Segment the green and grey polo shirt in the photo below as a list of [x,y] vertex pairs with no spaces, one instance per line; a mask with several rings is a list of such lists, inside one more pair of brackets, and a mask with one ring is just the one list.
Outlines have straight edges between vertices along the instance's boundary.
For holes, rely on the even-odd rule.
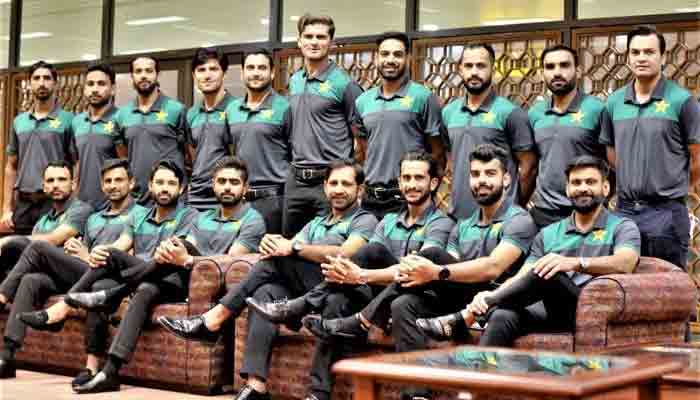
[[564,113],[559,114],[552,107],[553,103],[551,98],[539,101],[530,108],[528,114],[531,125],[534,131],[535,142],[539,158],[538,176],[533,201],[534,205],[539,208],[549,210],[565,210],[571,208],[571,202],[566,193],[566,179],[565,170],[569,162],[578,156],[587,155],[605,159],[605,147],[599,143],[599,137],[602,124],[607,118],[604,103],[596,97],[577,91],[576,95]]
[[291,137],[292,149],[292,164],[298,168],[326,167],[333,160],[350,158],[353,153],[353,135],[351,129],[351,120],[354,113],[355,100],[362,92],[361,87],[345,72],[332,61],[329,61],[328,67],[311,78],[303,68],[291,76],[289,83],[289,99],[293,120]]
[[527,256],[532,241],[537,233],[537,228],[528,212],[519,206],[504,201],[496,212],[489,224],[481,224],[481,207],[470,218],[459,221],[452,231],[448,239],[447,250],[451,255],[460,261],[468,261],[489,256],[500,243],[510,243],[521,250],[521,255],[495,282],[502,282],[517,272]]
[[400,171],[400,159],[406,152],[420,150],[430,150],[426,136],[446,137],[442,122],[440,105],[436,96],[424,86],[412,81],[406,76],[400,89],[389,98],[383,94],[381,85],[370,89],[358,97],[355,103],[356,112],[353,122],[357,125],[360,137],[365,138],[368,144],[365,166],[368,184],[388,184],[396,181]]
[[617,193],[621,199],[629,201],[641,200],[646,201],[657,201],[682,198],[688,194],[689,176],[689,154],[688,145],[700,143],[700,106],[690,93],[671,80],[661,78],[651,95],[651,100],[645,104],[637,104],[633,82],[611,94],[608,98],[606,106],[611,121],[603,125],[600,138],[601,144],[615,147],[616,163]]
[[236,99],[227,93],[212,110],[205,110],[203,101],[190,108],[187,113],[187,141],[195,150],[195,154],[188,195],[188,203],[196,207],[214,207],[217,203],[212,187],[212,173],[217,162],[230,153],[230,147],[231,143],[227,120],[227,106]]
[[397,259],[429,247],[437,247],[444,249],[455,222],[432,203],[413,224],[407,224],[408,210],[404,210],[398,213],[389,213],[380,221],[370,242],[381,244],[387,248]]
[[84,242],[89,249],[99,245],[111,244],[118,240],[120,236],[129,224],[130,219],[135,218],[146,213],[148,209],[139,205],[131,198],[128,206],[119,213],[115,213],[108,207],[92,214],[88,218],[85,231]]
[[179,206],[173,210],[160,222],[156,222],[155,218],[156,214],[157,207],[145,208],[144,212],[140,212],[131,219],[123,232],[132,238],[133,242],[134,255],[146,261],[151,260],[155,251],[160,243],[164,240],[173,236],[184,238],[190,231],[194,222],[198,215],[197,211],[191,208],[183,206]]
[[83,236],[87,219],[93,211],[93,208],[87,203],[75,198],[70,198],[62,211],[57,213],[53,206],[46,214],[42,215],[33,227],[32,234],[47,234],[52,232],[61,226],[67,226],[77,231],[76,237]]
[[[466,98],[458,98],[449,103],[442,111],[443,121],[447,128],[453,164],[453,176],[451,198],[450,213],[458,219],[468,218],[479,207],[472,195],[469,182],[469,154],[476,146],[486,143],[496,145],[503,148],[509,153],[534,150],[534,142],[533,133],[526,113],[507,99],[496,95],[493,89],[477,110],[473,112],[468,108]],[[508,192],[508,201],[513,201],[517,193],[518,179],[518,168],[511,155],[508,168],[512,178],[512,183]]]
[[64,110],[57,104],[45,118],[37,119],[32,112],[24,112],[15,117],[10,130],[6,153],[11,156],[17,155],[18,167],[14,190],[30,193],[43,191],[43,173],[50,161],[64,160],[72,164],[77,158],[77,151],[75,147],[74,137],[71,128],[74,115]]
[[143,202],[149,195],[148,190],[148,180],[153,164],[157,161],[168,159],[173,160],[184,172],[184,148],[186,137],[186,112],[183,104],[161,93],[148,112],[144,113],[138,107],[137,99],[133,100],[125,106],[120,108],[116,119],[124,141],[128,148],[128,157],[131,171],[138,185],[139,202]]
[[249,171],[249,184],[251,188],[257,189],[283,186],[290,170],[291,152],[290,138],[291,130],[291,112],[289,100],[272,90],[258,109],[254,110],[247,108],[247,98],[239,98],[232,102],[227,109],[229,128],[236,155],[247,163]]
[[[548,254],[553,253],[568,257],[600,257],[613,255],[616,250],[627,246],[639,253],[641,245],[641,240],[638,228],[632,220],[617,216],[603,207],[591,230],[587,232],[578,231],[574,219],[574,214],[567,218],[543,228],[535,238],[531,247],[529,256],[525,262],[526,266],[534,263],[539,259]],[[567,273],[576,285],[581,285],[590,280],[593,276],[584,273],[576,272]]]
[[196,247],[203,256],[209,256],[227,254],[230,248],[235,244],[240,244],[253,253],[257,252],[259,244],[266,231],[265,224],[262,216],[247,203],[242,203],[240,209],[231,218],[225,219],[221,216],[221,207],[201,212],[195,221],[186,239]]
[[118,111],[116,107],[111,106],[97,121],[91,120],[88,112],[79,113],[72,121],[72,128],[80,162],[79,179],[80,185],[78,195],[80,199],[91,204],[97,211],[107,206],[108,202],[101,188],[101,170],[105,160],[117,157],[116,145],[124,144],[115,119]]
[[325,216],[318,216],[304,226],[302,230],[296,234],[293,240],[306,244],[315,245],[321,245],[340,246],[353,235],[367,241],[371,238],[373,230],[377,224],[376,217],[358,206],[354,206],[346,211],[340,219],[333,221],[333,215],[329,214]]

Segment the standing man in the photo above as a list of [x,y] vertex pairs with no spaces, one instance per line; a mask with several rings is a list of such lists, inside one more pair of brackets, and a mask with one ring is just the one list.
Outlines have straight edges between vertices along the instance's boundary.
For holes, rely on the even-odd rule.
[[34,101],[32,109],[15,117],[10,130],[8,144],[6,149],[7,159],[5,170],[2,218],[0,222],[0,230],[4,232],[15,232],[21,234],[28,234],[41,215],[48,211],[51,206],[47,197],[48,193],[42,192],[42,176],[49,162],[56,160],[64,160],[71,165],[78,161],[71,129],[73,115],[60,107],[53,95],[57,84],[57,71],[53,65],[39,60],[29,68],[30,86]]
[[188,200],[189,205],[201,211],[216,207],[217,203],[211,184],[212,172],[218,161],[230,154],[230,136],[228,130],[226,108],[234,98],[226,92],[223,83],[229,65],[228,59],[220,50],[211,48],[199,48],[191,62],[193,79],[203,96],[202,102],[191,107],[187,113],[188,135],[187,139],[189,156],[193,163],[192,176],[189,187]]
[[101,189],[101,173],[104,162],[109,159],[126,158],[127,152],[119,132],[115,118],[118,110],[113,104],[115,73],[111,66],[105,63],[91,64],[87,70],[84,88],[84,95],[88,101],[88,110],[76,116],[72,122],[72,129],[80,161],[78,198],[88,203],[96,210],[100,210],[110,205],[107,196]]
[[316,215],[327,214],[328,204],[323,192],[323,181],[330,161],[352,157],[353,153],[353,134],[351,130],[351,119],[354,114],[355,101],[362,91],[357,83],[328,57],[328,52],[333,42],[335,27],[333,19],[327,16],[313,16],[306,13],[298,22],[298,45],[304,58],[304,67],[293,75],[289,81],[289,98],[293,121],[291,137],[292,149],[292,167],[288,177],[285,189],[285,208],[283,233],[285,237],[291,237]]
[[367,176],[367,183],[362,201],[363,208],[375,214],[378,219],[383,218],[386,213],[398,211],[405,203],[398,186],[399,161],[404,154],[410,151],[429,151],[443,171],[445,166],[445,148],[443,140],[447,136],[442,123],[440,103],[436,96],[424,86],[410,80],[408,68],[410,61],[410,46],[408,37],[402,32],[386,32],[377,40],[378,50],[378,70],[383,79],[381,85],[371,89],[359,96],[356,101],[356,115],[358,151],[361,159],[365,161],[364,165]]
[[524,206],[528,201],[534,189],[537,161],[532,130],[526,113],[507,99],[497,95],[492,82],[492,76],[495,66],[495,53],[491,45],[483,43],[475,43],[465,45],[460,61],[459,73],[463,80],[467,93],[464,99],[459,98],[454,100],[444,108],[442,114],[444,123],[448,128],[453,176],[450,212],[457,219],[467,219],[478,207],[471,194],[468,172],[468,155],[473,148],[484,143],[490,143],[505,149],[511,154],[508,170],[513,179],[509,192],[509,201],[515,201]]
[[641,255],[661,258],[686,269],[690,224],[685,199],[689,190],[699,193],[700,175],[700,106],[689,92],[663,76],[662,68],[665,62],[665,38],[653,28],[643,26],[633,30],[627,34],[628,57],[635,79],[609,96],[606,107],[612,121],[602,127],[600,142],[607,146],[608,161],[616,169],[618,202],[616,212],[637,222],[641,235]]
[[130,71],[134,88],[137,92],[137,98],[120,109],[117,115],[117,120],[123,139],[127,146],[130,169],[135,178],[137,186],[135,196],[139,204],[146,205],[153,204],[149,194],[149,174],[154,163],[161,160],[172,160],[180,170],[185,171],[186,112],[183,104],[161,93],[158,81],[159,65],[157,60],[149,56],[135,58],[130,64]]
[[605,150],[603,145],[599,144],[600,129],[607,119],[604,103],[596,97],[585,94],[577,88],[578,54],[566,45],[556,45],[544,50],[541,56],[541,61],[545,83],[552,94],[551,98],[539,101],[531,107],[528,113],[534,132],[536,146],[540,161],[532,207],[530,212],[539,229],[569,216],[573,210],[571,201],[566,194],[566,179],[564,172],[569,161],[581,155],[588,155],[598,158],[604,158]]
[[291,111],[288,100],[273,90],[274,70],[273,57],[266,49],[256,49],[244,55],[241,76],[246,88],[246,98],[232,100],[226,112],[236,156],[246,161],[250,172],[249,183],[250,187],[246,194],[246,200],[264,216],[268,233],[275,234],[282,233],[282,225],[284,184],[290,172],[291,147],[289,142],[291,130]]

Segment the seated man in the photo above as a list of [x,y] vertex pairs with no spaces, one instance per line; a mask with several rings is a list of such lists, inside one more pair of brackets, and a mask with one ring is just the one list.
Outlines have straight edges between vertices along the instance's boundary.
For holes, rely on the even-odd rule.
[[[322,281],[320,263],[335,256],[351,257],[368,240],[377,222],[375,217],[358,206],[358,196],[365,177],[362,168],[354,160],[343,160],[331,163],[324,180],[324,190],[332,211],[326,217],[315,217],[290,241],[279,235],[266,235],[259,246],[263,258],[252,267],[246,278],[227,293],[215,307],[200,316],[184,319],[162,317],[158,320],[163,326],[177,336],[191,340],[214,341],[218,339],[222,324],[230,318],[236,318],[246,307],[246,297],[253,296],[263,302],[301,295]],[[235,398],[239,400],[270,399],[265,384],[268,375],[272,344],[278,332],[276,326],[253,313],[249,314],[248,335],[241,374],[248,381]],[[336,316],[354,312],[350,301],[337,301],[329,312]],[[326,351],[315,349],[314,364],[327,358]]]
[[[252,298],[247,300],[254,309],[270,320],[285,321],[296,319],[313,310],[320,310],[324,320],[304,318],[304,325],[320,337],[316,348],[323,348],[328,355],[324,362],[312,365],[312,377],[311,394],[306,398],[314,400],[329,400],[332,386],[330,367],[333,362],[358,343],[351,341],[338,341],[339,338],[365,337],[365,330],[359,328],[360,320],[354,317],[348,320],[330,319],[326,310],[339,301],[352,301],[356,309],[365,305],[372,297],[372,291],[366,284],[372,284],[377,292],[386,284],[391,283],[399,269],[399,259],[412,253],[427,254],[444,248],[454,222],[436,207],[431,197],[439,184],[437,164],[427,152],[406,152],[400,162],[399,188],[406,201],[406,209],[399,213],[388,213],[377,226],[373,239],[350,260],[343,258],[336,258],[322,266],[326,281],[301,297],[285,302],[260,304],[259,299]],[[345,325],[327,326],[321,322],[342,321],[359,329],[345,329]],[[338,335],[318,333],[327,328]],[[347,312],[337,317],[352,315]],[[386,320],[378,324],[384,327]]]
[[487,315],[488,323],[480,341],[481,346],[511,346],[516,338],[533,332],[550,331],[572,331],[575,327],[576,306],[581,287],[596,275],[632,272],[637,265],[640,248],[640,233],[634,222],[608,212],[603,203],[609,193],[608,168],[604,161],[591,156],[580,156],[572,161],[566,169],[567,183],[566,191],[573,204],[574,211],[570,217],[545,227],[535,238],[528,259],[519,273],[495,290],[479,293],[468,307],[459,313],[436,318],[421,324],[428,333],[442,338],[449,337],[473,323],[477,315]]

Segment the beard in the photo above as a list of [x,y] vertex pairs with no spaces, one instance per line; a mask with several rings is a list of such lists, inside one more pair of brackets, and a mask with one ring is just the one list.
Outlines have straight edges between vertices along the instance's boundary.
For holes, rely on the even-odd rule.
[[52,92],[47,90],[43,93],[42,93],[38,91],[35,94],[34,92],[34,97],[39,101],[43,102],[48,100],[51,98]]
[[429,199],[431,195],[431,191],[427,191],[421,195],[417,200],[412,200],[410,201],[406,198],[407,204],[415,205],[419,205],[423,204]]
[[236,195],[231,193],[223,193],[221,194],[216,194],[217,199],[222,206],[227,207],[234,207],[241,203],[243,198],[243,194]]
[[140,84],[134,83],[134,88],[140,96],[148,96],[153,93],[156,88],[158,87],[158,83],[156,82],[150,82],[148,86],[144,88],[141,88]]
[[273,81],[269,81],[268,83],[264,85],[259,87],[255,87],[246,82],[246,88],[250,91],[256,93],[261,93],[266,92],[271,86]]
[[110,102],[110,98],[108,97],[104,97],[106,98],[100,98],[99,100],[91,101],[89,102],[90,106],[96,109],[100,109],[106,106]]
[[493,189],[490,193],[483,195],[478,195],[478,190],[472,190],[472,194],[476,202],[481,206],[488,206],[492,205],[501,199],[503,194],[504,190],[503,184],[498,186],[493,188]]
[[217,93],[221,88],[223,84],[223,83],[211,89],[205,89],[207,90],[200,89],[201,93],[205,95]]
[[[604,201],[605,198],[603,196],[599,196],[591,195],[593,196],[585,195],[579,195],[579,196],[571,198],[573,208],[577,212],[583,214],[587,214],[592,212],[598,208]],[[582,199],[585,197],[590,197],[590,199]]]
[[479,95],[486,91],[491,85],[492,81],[491,77],[490,76],[487,80],[481,81],[481,85],[477,86],[471,86],[467,83],[465,82],[464,86],[469,94],[475,95]]
[[575,79],[570,80],[572,81],[567,81],[564,85],[557,87],[552,84],[554,83],[548,83],[547,86],[550,91],[554,94],[558,96],[563,96],[568,94],[576,88],[576,84]]
[[382,67],[378,68],[378,71],[382,78],[387,81],[395,81],[400,79],[404,77],[406,70],[406,65],[404,64],[403,68],[398,69],[398,67],[395,73],[386,73],[384,72]]
[[178,196],[174,196],[170,197],[166,200],[160,198],[160,196],[154,196],[154,199],[157,204],[162,207],[174,207],[178,202]]

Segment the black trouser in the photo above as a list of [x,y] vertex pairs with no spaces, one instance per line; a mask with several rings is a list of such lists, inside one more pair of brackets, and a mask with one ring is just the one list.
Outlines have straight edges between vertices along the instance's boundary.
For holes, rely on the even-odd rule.
[[568,207],[561,209],[546,209],[534,206],[529,211],[529,212],[534,222],[539,230],[549,225],[568,217],[573,213],[573,209]]
[[14,267],[20,258],[24,250],[31,244],[31,240],[24,236],[10,236],[0,250],[0,276],[4,279]]
[[301,231],[303,227],[317,215],[326,215],[329,211],[329,205],[323,189],[323,178],[317,178],[312,180],[304,181],[297,179],[293,166],[288,175],[285,187],[283,223],[283,235],[289,238]]
[[383,219],[386,214],[394,212],[399,212],[405,204],[405,201],[396,187],[395,189],[398,193],[398,197],[394,196],[390,196],[379,198],[374,195],[367,190],[362,198],[361,204],[362,208],[371,213],[380,221]]
[[266,226],[266,232],[272,234],[281,234],[282,232],[283,209],[284,205],[284,196],[280,195],[275,195],[250,201],[250,205],[258,211],[263,216]]
[[52,205],[51,199],[43,195],[31,194],[22,194],[14,191],[15,201],[15,206],[12,219],[14,224],[14,230],[16,234],[27,235],[31,233],[34,226],[41,216],[49,211]]
[[619,199],[616,212],[620,215],[631,219],[636,223],[640,231],[642,244],[641,251],[642,256],[656,257],[671,262],[687,271],[688,248],[690,229],[690,221],[687,208],[682,200],[671,200],[650,204],[640,204]]
[[22,345],[26,332],[26,325],[17,318],[18,313],[33,311],[36,304],[43,304],[49,296],[67,291],[89,268],[88,264],[77,258],[64,253],[63,249],[43,241],[35,241],[28,246],[15,266],[0,286],[0,292],[13,302],[5,330],[5,338],[9,339],[16,343],[18,347]]
[[569,277],[562,273],[558,273],[553,277],[546,280],[538,276],[533,270],[522,276],[514,278],[513,283],[496,291],[485,299],[490,308],[488,319],[488,324],[480,340],[480,345],[504,347],[511,346],[516,338],[534,332],[546,332],[571,331],[575,328],[576,308],[581,288],[575,285]]

